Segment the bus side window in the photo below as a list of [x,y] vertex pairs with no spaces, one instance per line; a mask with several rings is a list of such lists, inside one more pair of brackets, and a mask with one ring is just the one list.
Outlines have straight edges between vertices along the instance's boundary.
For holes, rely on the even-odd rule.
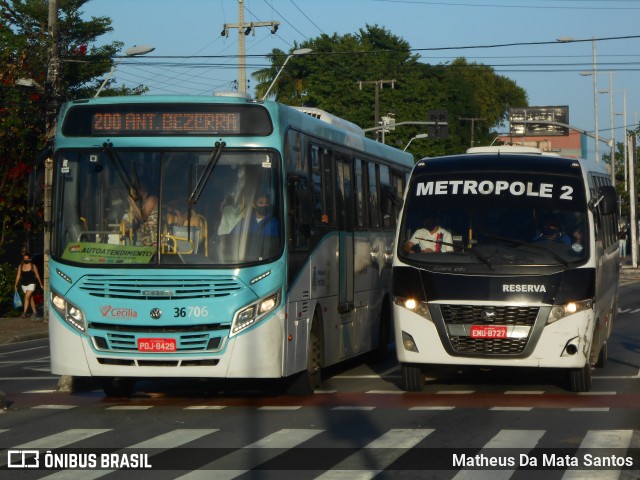
[[288,227],[290,247],[291,250],[309,250],[310,227],[312,220],[312,198],[308,183],[307,178],[297,175],[289,175],[287,184],[288,206],[287,219],[289,223]]
[[356,227],[364,227],[368,226],[366,205],[365,198],[366,194],[365,181],[365,175],[363,161],[357,158],[354,163],[355,165],[355,185],[356,207]]
[[371,227],[380,227],[380,216],[379,193],[377,171],[376,165],[373,163],[368,163],[368,184],[370,208],[370,215]]

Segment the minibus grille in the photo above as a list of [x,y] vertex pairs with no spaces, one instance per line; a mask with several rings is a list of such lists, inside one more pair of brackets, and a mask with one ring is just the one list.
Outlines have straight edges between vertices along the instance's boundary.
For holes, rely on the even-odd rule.
[[[475,305],[445,305],[440,305],[441,311],[445,324],[504,325],[533,326],[538,314],[539,307],[521,306],[497,306]],[[492,312],[491,320],[487,320],[483,313],[488,311]]]
[[533,329],[540,307],[524,306],[498,306],[476,305],[459,305],[441,304],[440,309],[445,325],[449,326],[458,325],[472,326],[477,325],[502,325],[520,327],[529,327],[529,336],[513,338],[473,338],[469,336],[455,335],[450,335],[449,339],[451,346],[456,353],[464,355],[517,355],[522,353],[525,349],[529,340],[530,333]]
[[95,275],[83,277],[78,287],[93,297],[142,300],[154,299],[159,300],[167,300],[224,297],[240,291],[243,287],[235,277],[230,275],[216,275],[200,277],[190,277],[186,278],[173,276],[153,277],[142,277]]

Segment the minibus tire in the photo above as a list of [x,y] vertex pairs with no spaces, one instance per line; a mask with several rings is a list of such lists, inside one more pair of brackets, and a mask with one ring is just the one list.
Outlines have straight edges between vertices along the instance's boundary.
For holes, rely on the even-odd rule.
[[412,364],[401,364],[402,380],[402,386],[403,390],[413,392],[418,392],[423,390],[424,386],[424,376],[421,371],[420,367]]
[[591,366],[589,362],[587,362],[584,367],[577,369],[573,369],[569,370],[569,385],[570,391],[575,392],[587,392],[591,390],[592,382],[592,377]]

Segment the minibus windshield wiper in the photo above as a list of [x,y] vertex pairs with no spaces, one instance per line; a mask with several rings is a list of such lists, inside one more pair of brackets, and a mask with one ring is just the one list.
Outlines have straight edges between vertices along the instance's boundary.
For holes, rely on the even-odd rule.
[[520,246],[526,246],[534,249],[541,250],[549,254],[556,260],[564,265],[568,267],[569,263],[559,255],[552,250],[545,246],[545,244],[526,242],[516,239],[505,237],[487,234],[485,234],[485,237],[490,238]]
[[226,145],[225,141],[217,141],[212,151],[204,171],[198,180],[194,189],[189,196],[188,201],[191,205],[196,204],[210,176],[221,156],[223,150]]
[[139,201],[141,197],[138,188],[137,173],[134,166],[134,174],[135,178],[132,181],[123,165],[121,160],[111,142],[104,142],[102,146],[103,150],[106,152],[108,157],[112,162],[119,177],[127,189],[129,195],[135,202]]
[[488,259],[478,252],[476,248],[472,248],[468,250],[468,251],[481,261],[483,263],[488,266],[491,270],[495,270],[494,269],[491,263]]

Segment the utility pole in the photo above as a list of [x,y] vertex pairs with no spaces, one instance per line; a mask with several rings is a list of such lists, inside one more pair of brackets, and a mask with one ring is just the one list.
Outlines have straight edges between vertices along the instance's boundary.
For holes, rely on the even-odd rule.
[[[61,95],[61,88],[58,28],[58,11],[57,0],[49,0],[48,9],[48,65],[45,91],[46,101],[46,122],[45,126],[47,147],[52,147],[57,124],[57,117]],[[44,318],[48,320],[49,312],[47,306],[47,300],[49,296],[49,261],[50,253],[49,249],[51,237],[52,195],[53,167],[53,159],[50,153],[44,164],[44,202],[43,209],[45,232],[44,230],[43,253],[44,313]]]
[[468,117],[464,118],[459,116],[459,120],[464,121],[470,121],[471,123],[471,138],[470,147],[473,147],[474,145],[475,121],[486,121],[486,118],[474,117]]
[[246,72],[245,49],[245,36],[250,34],[255,35],[254,27],[263,27],[267,26],[271,28],[271,33],[275,34],[281,22],[276,21],[262,22],[256,22],[244,23],[244,0],[238,0],[238,23],[230,24],[223,24],[222,36],[228,36],[229,29],[234,28],[238,29],[238,90],[241,94],[246,92]]
[[375,97],[374,101],[375,119],[375,125],[379,125],[381,120],[380,116],[379,93],[384,84],[390,84],[392,89],[394,88],[396,80],[392,79],[393,80],[386,80],[364,81],[358,81],[359,87],[361,91],[363,84],[373,84],[375,87]]

